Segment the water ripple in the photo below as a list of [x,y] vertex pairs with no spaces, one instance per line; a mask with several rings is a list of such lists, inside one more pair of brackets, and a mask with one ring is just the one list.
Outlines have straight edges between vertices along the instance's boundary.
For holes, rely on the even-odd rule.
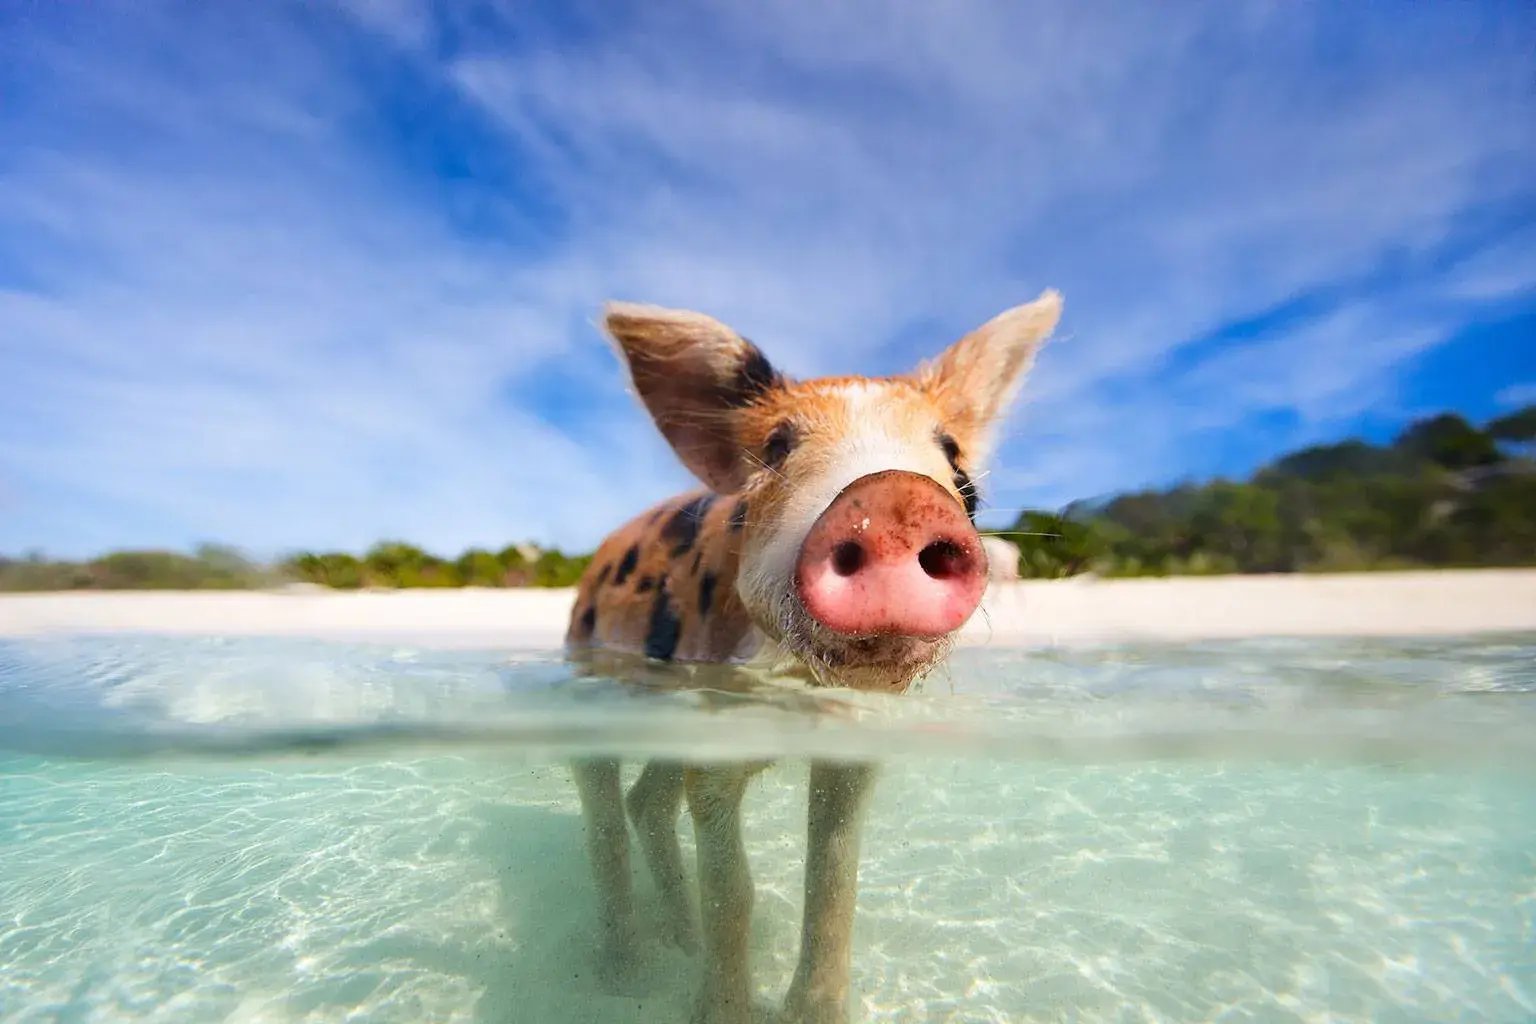
[[1534,652],[1530,637],[1402,641],[1286,641],[964,653],[920,694],[892,701],[765,687],[713,675],[640,668],[637,688],[545,654],[266,640],[65,639],[0,643],[0,766],[0,1020],[189,1022],[602,1021],[656,1024],[686,1019],[695,965],[653,942],[632,993],[614,997],[594,982],[594,917],[574,791],[555,757],[579,750],[788,757],[749,792],[746,835],[759,891],[751,936],[759,999],[776,1003],[793,972],[799,928],[806,754],[879,757],[884,769],[866,834],[854,961],[859,1014],[867,1021],[1531,1020],[1536,1014],[1536,802],[1531,799]]

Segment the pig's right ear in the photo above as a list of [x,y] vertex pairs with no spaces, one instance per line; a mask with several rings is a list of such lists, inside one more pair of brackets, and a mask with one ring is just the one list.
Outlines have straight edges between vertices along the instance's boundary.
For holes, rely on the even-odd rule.
[[736,416],[782,380],[759,349],[725,325],[701,313],[627,303],[611,303],[605,309],[604,326],[625,359],[635,389],[680,460],[711,489],[725,494],[742,487],[751,467],[737,439]]

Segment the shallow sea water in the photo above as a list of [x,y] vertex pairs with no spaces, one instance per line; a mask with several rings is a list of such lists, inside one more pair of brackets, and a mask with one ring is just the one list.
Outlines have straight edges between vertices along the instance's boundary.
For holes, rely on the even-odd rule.
[[[210,1021],[685,1022],[696,966],[655,942],[632,992],[609,995],[595,980],[595,911],[568,757],[587,752],[644,756],[780,758],[749,790],[744,820],[758,894],[752,930],[755,979],[765,1009],[781,999],[797,957],[807,757],[878,758],[883,774],[868,817],[854,944],[854,1019],[872,1021],[1532,1021],[1536,1015],[1536,636],[1411,641],[1281,640],[960,653],[916,695],[884,699],[771,687],[636,668],[626,686],[545,653],[267,639],[61,638],[0,642],[0,1021]],[[636,850],[636,881],[645,911],[651,894]]]

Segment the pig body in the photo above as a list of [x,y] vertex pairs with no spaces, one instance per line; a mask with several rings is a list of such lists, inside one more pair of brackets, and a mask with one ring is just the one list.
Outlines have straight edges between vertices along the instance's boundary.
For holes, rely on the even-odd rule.
[[735,585],[740,561],[740,544],[748,507],[744,499],[704,491],[685,494],[656,506],[619,528],[600,545],[579,585],[566,640],[571,649],[591,647],[634,653],[661,660],[718,662],[749,659],[759,646]]
[[[1034,302],[1004,312],[907,376],[792,381],[777,372],[760,350],[726,326],[702,314],[626,304],[610,306],[605,321],[641,398],[661,431],[706,488],[663,503],[625,524],[603,542],[578,587],[566,639],[570,651],[619,650],[661,660],[718,663],[761,657],[797,664],[817,684],[900,693],[944,658],[952,635],[976,609],[987,581],[987,555],[973,525],[978,478],[999,420],[1059,316],[1060,297],[1048,292]],[[575,764],[602,920],[605,964],[618,985],[636,954],[626,818],[633,822],[662,900],[665,938],[691,953],[701,945],[695,903],[678,846],[675,821],[685,797],[697,838],[704,971],[694,1020],[700,1024],[747,1024],[750,1019],[747,941],[753,890],[740,836],[740,799],[755,765],[649,763],[625,797],[616,760],[596,758]],[[838,1022],[846,1017],[861,812],[874,776],[869,765],[817,762],[812,764],[801,957],[781,1019],[796,1022]]]

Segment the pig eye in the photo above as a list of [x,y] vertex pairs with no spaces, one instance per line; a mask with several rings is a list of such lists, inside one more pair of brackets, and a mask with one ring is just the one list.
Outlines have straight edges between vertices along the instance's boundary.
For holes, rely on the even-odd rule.
[[957,442],[949,435],[941,430],[936,435],[936,439],[946,458],[953,472],[954,485],[961,496],[968,517],[974,521],[979,503],[979,497],[974,483],[960,463],[961,452]]
[[775,469],[781,466],[794,446],[796,439],[793,427],[787,423],[780,423],[769,436],[764,447],[764,461],[767,466]]

